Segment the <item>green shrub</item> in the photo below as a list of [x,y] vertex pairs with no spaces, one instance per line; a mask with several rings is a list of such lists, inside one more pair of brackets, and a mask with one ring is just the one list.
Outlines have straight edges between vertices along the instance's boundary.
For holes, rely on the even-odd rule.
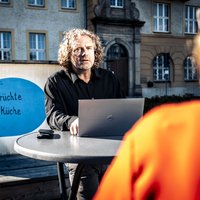
[[185,101],[196,100],[194,99],[199,100],[200,100],[200,96],[195,96],[191,94],[186,94],[183,96],[178,96],[174,95],[170,96],[157,96],[150,98],[145,98],[144,113],[145,113],[156,106],[167,103],[177,103]]

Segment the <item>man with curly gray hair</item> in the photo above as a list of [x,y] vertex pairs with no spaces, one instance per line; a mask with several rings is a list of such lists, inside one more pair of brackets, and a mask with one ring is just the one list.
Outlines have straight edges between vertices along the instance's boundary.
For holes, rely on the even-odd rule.
[[[84,29],[71,29],[65,33],[58,52],[58,60],[63,69],[57,72],[48,78],[44,88],[45,94],[45,102],[47,122],[51,128],[63,131],[69,130],[71,134],[75,135],[79,132],[78,109],[78,99],[94,99],[123,98],[125,97],[121,89],[120,84],[112,72],[105,69],[100,68],[100,65],[103,60],[103,49],[99,38],[96,34]],[[100,165],[87,165],[83,170],[77,196],[77,199],[82,200],[84,199],[91,200],[99,184],[100,178],[106,169],[106,166]],[[68,163],[67,166],[69,171],[70,181],[72,182],[74,174],[77,164]]]

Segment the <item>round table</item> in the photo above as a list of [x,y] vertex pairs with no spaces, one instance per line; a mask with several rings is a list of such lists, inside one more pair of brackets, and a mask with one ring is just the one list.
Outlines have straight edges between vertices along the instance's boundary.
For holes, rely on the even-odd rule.
[[49,161],[53,161],[57,162],[58,170],[58,174],[60,187],[60,191],[63,199],[66,199],[64,175],[63,167],[63,163],[78,163],[78,166],[75,175],[70,194],[69,199],[74,199],[76,195],[80,179],[81,171],[85,164],[109,164],[111,161],[117,154],[118,149],[122,141],[122,137],[110,137],[100,138],[84,137],[80,137],[72,135],[68,132],[54,131],[54,136],[50,139],[37,139],[37,133],[31,133],[20,136],[15,142],[14,147],[15,151],[25,156],[36,159]]

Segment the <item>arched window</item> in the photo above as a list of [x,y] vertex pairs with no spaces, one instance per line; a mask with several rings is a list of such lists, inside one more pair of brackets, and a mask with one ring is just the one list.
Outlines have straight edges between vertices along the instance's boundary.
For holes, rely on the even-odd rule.
[[127,53],[126,49],[121,45],[116,43],[112,45],[109,49],[107,53],[107,56],[108,60],[118,59],[122,57],[127,57]]
[[198,80],[198,72],[197,68],[193,62],[192,63],[192,58],[189,56],[185,58],[184,63],[184,80],[187,81],[192,81],[196,80],[194,81]]
[[158,54],[153,60],[153,80],[156,81],[169,81],[170,79],[170,58],[169,53],[160,53],[162,54]]

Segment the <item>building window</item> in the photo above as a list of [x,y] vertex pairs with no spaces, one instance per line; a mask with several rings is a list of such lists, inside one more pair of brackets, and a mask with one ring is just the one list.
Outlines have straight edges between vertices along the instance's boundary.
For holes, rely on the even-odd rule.
[[76,4],[75,0],[61,0],[61,8],[64,9],[75,9],[76,8]]
[[0,0],[0,4],[10,4],[10,0]]
[[154,31],[157,32],[169,32],[169,5],[164,3],[154,3],[153,6],[153,11],[154,17],[153,15]]
[[32,60],[46,60],[46,50],[45,45],[46,47],[45,42],[45,34],[41,33],[29,33],[29,40],[30,50],[30,54],[29,59]]
[[162,53],[158,55],[154,58],[153,63],[153,80],[156,81],[169,81],[170,79],[170,58],[169,53]]
[[0,0],[0,6],[9,7],[13,6],[13,0]]
[[187,81],[195,81],[193,80],[197,81],[198,79],[198,70],[194,63],[192,61],[191,57],[189,56],[185,58],[184,63],[184,80]]
[[28,6],[33,6],[44,7],[45,5],[45,0],[28,0]]
[[123,0],[110,0],[110,6],[112,7],[119,8],[123,8]]
[[0,32],[0,60],[11,60],[11,33],[9,32]]
[[107,53],[107,57],[108,61],[116,59],[119,59],[121,57],[126,57],[127,55],[126,49],[121,45],[116,43],[117,44],[113,44],[109,49]]
[[192,34],[198,33],[197,32],[198,29],[197,24],[196,13],[197,7],[191,6],[185,6],[185,33]]

